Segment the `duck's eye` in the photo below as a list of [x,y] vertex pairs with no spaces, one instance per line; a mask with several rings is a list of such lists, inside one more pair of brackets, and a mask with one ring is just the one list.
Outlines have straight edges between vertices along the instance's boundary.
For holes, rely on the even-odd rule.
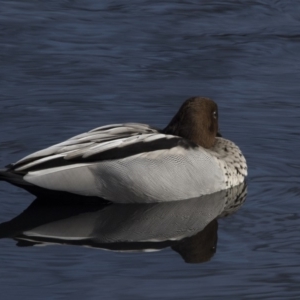
[[217,119],[218,115],[217,111],[213,111],[213,118],[216,119]]

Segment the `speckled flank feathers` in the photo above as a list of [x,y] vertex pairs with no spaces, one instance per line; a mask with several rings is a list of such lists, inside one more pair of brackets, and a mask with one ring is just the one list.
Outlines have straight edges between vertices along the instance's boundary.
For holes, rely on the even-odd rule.
[[225,180],[225,184],[224,188],[226,189],[235,186],[244,181],[244,180],[247,175],[247,166],[245,158],[242,154],[239,148],[232,142],[226,139],[222,138],[216,138],[216,142],[214,146],[210,150],[217,159],[219,165],[223,172]]

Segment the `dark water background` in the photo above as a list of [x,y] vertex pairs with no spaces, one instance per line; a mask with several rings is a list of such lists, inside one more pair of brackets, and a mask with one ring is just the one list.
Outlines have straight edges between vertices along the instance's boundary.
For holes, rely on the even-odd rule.
[[[110,252],[74,246],[16,247],[14,240],[0,239],[0,290],[6,299],[182,299],[197,299],[204,297],[234,299],[298,299],[300,295],[299,176],[300,88],[300,2],[291,0],[261,1],[131,1],[127,5],[120,1],[2,1],[0,18],[0,166],[15,161],[29,153],[100,125],[130,121],[147,123],[163,128],[185,99],[194,95],[210,96],[219,104],[221,134],[239,144],[247,159],[249,168],[248,195],[246,203],[238,213],[219,222],[217,252],[210,262],[202,264],[185,264],[177,254],[168,248],[160,252],[132,254]],[[35,199],[30,194],[4,183],[0,183],[0,222],[8,221],[23,211]]]

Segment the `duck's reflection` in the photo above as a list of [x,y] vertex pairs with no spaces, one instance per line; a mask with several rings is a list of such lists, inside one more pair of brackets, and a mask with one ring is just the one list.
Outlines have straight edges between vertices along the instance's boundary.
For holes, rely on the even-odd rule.
[[18,246],[25,246],[52,243],[78,245],[87,246],[118,251],[144,251],[159,250],[166,247],[170,247],[181,255],[186,262],[197,263],[208,261],[215,252],[217,243],[217,217],[228,215],[238,209],[244,201],[246,196],[246,185],[243,184],[232,189],[194,199],[164,203],[148,204],[107,204],[77,203],[72,205],[68,204],[54,204],[37,199],[22,213],[10,221],[0,224],[0,238],[10,237],[18,240]]

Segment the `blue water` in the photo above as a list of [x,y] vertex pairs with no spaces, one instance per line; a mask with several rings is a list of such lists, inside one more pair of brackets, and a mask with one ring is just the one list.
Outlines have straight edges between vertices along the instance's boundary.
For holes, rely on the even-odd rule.
[[[202,264],[188,264],[175,252],[168,248],[158,252],[142,253],[122,253],[71,245],[51,245],[44,247],[17,247],[14,239],[0,239],[0,289],[6,299],[83,299],[198,299],[202,297],[233,299],[297,299],[300,295],[299,179],[300,85],[300,3],[291,0],[221,1],[135,1],[125,4],[121,1],[1,1],[0,26],[0,167],[13,162],[30,153],[100,125],[130,121],[147,123],[159,127],[164,127],[185,99],[194,95],[209,96],[218,103],[222,135],[239,145],[247,159],[249,170],[247,201],[237,213],[219,221],[217,251],[210,261]],[[22,190],[0,182],[0,222],[6,222],[17,216],[32,203],[34,197]]]

